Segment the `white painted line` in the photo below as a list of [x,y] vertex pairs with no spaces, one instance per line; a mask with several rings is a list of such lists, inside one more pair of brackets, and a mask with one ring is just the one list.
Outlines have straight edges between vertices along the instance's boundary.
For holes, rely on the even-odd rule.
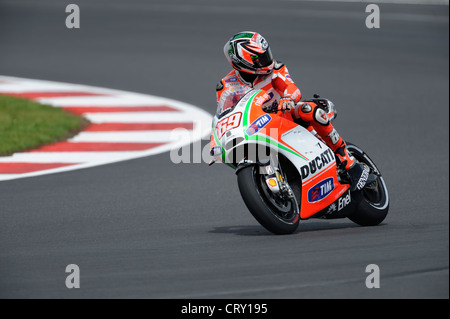
[[122,112],[120,113],[85,113],[84,115],[87,119],[93,123],[172,123],[170,122],[183,123],[195,120],[188,113],[158,112]]
[[171,132],[173,131],[169,130],[162,131],[155,130],[153,131],[138,131],[116,132],[82,132],[73,138],[69,139],[69,141],[74,142],[123,142],[146,143],[167,142],[165,143],[175,142],[178,138]]
[[125,151],[121,152],[117,151],[118,152],[51,152],[21,153],[16,153],[9,157],[0,157],[0,163],[18,162],[33,163],[66,163],[83,162],[81,163],[90,162],[100,162],[104,161],[105,157],[114,160],[119,160],[126,159],[138,155],[142,151]]
[[123,94],[118,96],[92,96],[68,97],[46,98],[42,98],[36,99],[39,103],[46,104],[58,107],[71,106],[130,106],[149,105],[153,105],[157,106],[162,104],[163,100],[149,96],[145,96],[133,94]]

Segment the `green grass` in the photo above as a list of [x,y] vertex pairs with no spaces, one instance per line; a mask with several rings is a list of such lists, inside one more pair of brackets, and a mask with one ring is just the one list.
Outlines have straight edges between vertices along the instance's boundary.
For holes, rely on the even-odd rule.
[[0,156],[10,155],[15,152],[29,150],[37,147],[55,142],[64,140],[73,136],[83,128],[87,124],[87,120],[79,116],[71,114],[60,109],[46,105],[39,104],[35,102],[23,99],[8,96],[0,95]]

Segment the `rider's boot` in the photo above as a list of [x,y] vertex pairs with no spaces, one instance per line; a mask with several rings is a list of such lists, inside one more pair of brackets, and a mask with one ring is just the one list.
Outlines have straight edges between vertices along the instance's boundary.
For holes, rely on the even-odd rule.
[[334,152],[339,161],[341,165],[346,171],[349,178],[351,187],[350,188],[351,191],[360,190],[365,186],[368,181],[369,177],[370,168],[366,165],[358,162],[349,152],[344,141],[342,141],[341,146],[337,148]]

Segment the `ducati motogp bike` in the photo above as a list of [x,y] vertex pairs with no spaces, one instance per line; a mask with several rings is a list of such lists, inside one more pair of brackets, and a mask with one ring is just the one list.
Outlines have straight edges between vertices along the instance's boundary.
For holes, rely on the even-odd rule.
[[[248,210],[261,225],[274,234],[289,234],[295,232],[301,220],[312,218],[322,218],[326,219],[347,218],[362,226],[371,226],[380,224],[388,214],[389,206],[389,199],[387,187],[381,173],[372,160],[361,148],[347,141],[348,150],[360,164],[365,164],[368,183],[360,190],[351,191],[350,182],[347,173],[340,165],[332,150],[322,141],[301,125],[294,122],[290,113],[277,111],[277,103],[265,105],[271,97],[265,90],[249,89],[245,92],[236,92],[218,102],[217,111],[213,119],[211,138],[211,154],[213,158],[209,165],[220,161],[235,170],[239,191]],[[314,99],[299,103],[310,103],[312,107],[319,106],[325,110],[330,120],[336,117],[336,108],[330,100],[321,99],[316,94]]]

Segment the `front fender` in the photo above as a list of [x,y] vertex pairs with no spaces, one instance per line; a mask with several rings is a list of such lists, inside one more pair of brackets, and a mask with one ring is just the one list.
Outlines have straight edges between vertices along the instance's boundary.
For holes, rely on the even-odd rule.
[[250,162],[244,161],[246,162],[239,163],[236,168],[235,173],[236,175],[243,169],[247,167],[252,166],[260,165],[259,163],[251,162]]

